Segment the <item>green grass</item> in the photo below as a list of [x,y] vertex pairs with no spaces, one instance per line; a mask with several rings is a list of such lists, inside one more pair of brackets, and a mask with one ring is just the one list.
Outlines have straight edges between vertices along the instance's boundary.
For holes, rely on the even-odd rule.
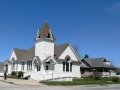
[[80,79],[82,78],[77,79],[79,78],[74,78],[73,81],[64,82],[66,81],[62,82],[54,81],[55,82],[50,81],[42,82],[41,83],[48,85],[55,85],[53,86],[60,85],[66,86],[75,85],[85,85],[98,84],[102,85],[105,84],[120,84],[120,80],[117,82],[112,82],[112,79],[110,78],[102,78],[98,80],[96,80],[92,78],[86,78]]

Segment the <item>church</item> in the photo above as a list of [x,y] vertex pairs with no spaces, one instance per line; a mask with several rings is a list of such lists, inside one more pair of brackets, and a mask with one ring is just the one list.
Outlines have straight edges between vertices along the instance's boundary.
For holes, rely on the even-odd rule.
[[44,22],[41,28],[38,29],[37,34],[35,38],[35,45],[31,47],[31,48],[27,50],[15,48],[12,51],[10,55],[10,57],[8,61],[8,73],[6,74],[12,74],[10,73],[14,71],[17,72],[21,71],[24,73],[23,78],[30,77],[28,78],[37,81],[44,81],[48,80],[59,81],[72,81],[73,77],[81,77],[80,66],[80,60],[78,56],[71,45],[68,43],[63,44],[59,45],[55,45],[54,43],[56,39],[48,24],[46,23],[48,22]]

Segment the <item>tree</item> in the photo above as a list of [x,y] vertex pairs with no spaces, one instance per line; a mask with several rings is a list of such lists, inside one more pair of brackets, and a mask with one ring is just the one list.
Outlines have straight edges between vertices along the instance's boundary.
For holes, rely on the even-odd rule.
[[86,54],[84,57],[85,58],[89,58],[89,55]]
[[80,58],[79,50],[79,46],[73,46],[74,51],[75,51],[79,58]]

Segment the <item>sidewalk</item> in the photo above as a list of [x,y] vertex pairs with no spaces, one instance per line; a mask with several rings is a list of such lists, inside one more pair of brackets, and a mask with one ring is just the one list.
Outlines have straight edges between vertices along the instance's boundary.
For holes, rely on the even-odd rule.
[[0,77],[0,81],[13,84],[17,85],[21,85],[34,86],[47,86],[41,83],[35,82],[37,81],[30,80],[16,79],[8,78],[5,80],[4,81],[4,77]]

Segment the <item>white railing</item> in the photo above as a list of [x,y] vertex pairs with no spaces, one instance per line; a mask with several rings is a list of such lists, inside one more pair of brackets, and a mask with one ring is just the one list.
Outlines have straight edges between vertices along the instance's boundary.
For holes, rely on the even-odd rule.
[[32,74],[36,72],[37,71],[32,70],[32,71],[25,72],[23,76],[24,77],[30,76]]
[[65,81],[72,81],[72,74],[71,73],[67,73],[61,72],[63,73],[54,73],[52,74],[53,73],[49,74],[38,75],[40,74],[36,75],[38,74],[34,75],[36,74],[32,75],[31,76],[30,78],[36,81],[41,81],[45,80],[43,81],[49,80],[53,80],[53,81],[57,79],[60,81],[64,78],[66,78]]
[[111,74],[108,72],[102,72],[102,76],[109,76]]

